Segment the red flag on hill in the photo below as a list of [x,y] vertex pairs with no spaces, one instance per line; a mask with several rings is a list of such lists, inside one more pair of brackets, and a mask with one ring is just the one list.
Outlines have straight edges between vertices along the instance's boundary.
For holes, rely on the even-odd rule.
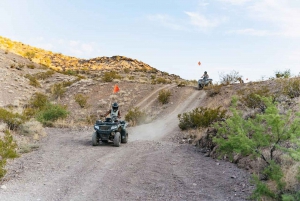
[[120,90],[118,86],[117,87],[117,83],[114,87],[113,93],[116,93]]

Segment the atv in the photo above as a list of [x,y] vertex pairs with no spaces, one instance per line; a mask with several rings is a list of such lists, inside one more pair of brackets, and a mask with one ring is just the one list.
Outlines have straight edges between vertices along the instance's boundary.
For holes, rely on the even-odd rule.
[[212,84],[212,79],[205,78],[203,79],[199,79],[198,82],[198,89],[201,90],[205,87],[203,86],[207,86],[211,84]]
[[105,121],[97,120],[94,126],[95,131],[92,136],[92,145],[95,146],[100,144],[100,140],[103,143],[107,143],[111,140],[113,142],[114,146],[119,147],[121,142],[122,143],[127,143],[128,139],[128,133],[126,129],[126,128],[128,124],[124,121],[120,121],[116,118],[106,118]]

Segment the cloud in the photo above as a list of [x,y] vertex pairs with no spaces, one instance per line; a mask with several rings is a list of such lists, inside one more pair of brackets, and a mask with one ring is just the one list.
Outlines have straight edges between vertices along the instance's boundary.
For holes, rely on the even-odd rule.
[[262,20],[273,25],[278,28],[278,35],[296,37],[300,37],[300,8],[292,6],[292,1],[288,0],[282,1],[284,0],[265,0],[261,1],[256,2],[248,8],[251,17],[258,20]]
[[291,37],[300,37],[300,7],[295,6],[295,2],[291,0],[218,0],[221,2],[227,3],[238,6],[238,9],[245,12],[246,16],[250,17],[250,19],[255,20],[260,23],[262,22],[266,23],[264,27],[270,27],[270,30],[257,30],[254,28],[246,28],[241,30],[231,31],[229,32],[233,33],[242,34],[247,34],[257,36],[264,36],[273,35]]
[[219,26],[222,22],[226,21],[226,18],[215,18],[209,19],[203,15],[195,12],[185,12],[189,17],[190,18],[190,22],[191,24],[204,30],[215,27]]
[[229,3],[235,5],[242,5],[246,3],[247,2],[252,1],[250,0],[219,0],[220,2]]
[[258,36],[262,36],[275,35],[275,33],[272,33],[266,30],[258,30],[247,28],[249,29],[245,29],[235,30],[229,31],[226,33],[232,33],[242,35],[247,35]]
[[147,20],[159,22],[162,25],[168,28],[170,28],[176,30],[185,30],[184,26],[177,22],[171,17],[165,14],[158,14],[154,15],[149,15],[147,18],[149,19]]

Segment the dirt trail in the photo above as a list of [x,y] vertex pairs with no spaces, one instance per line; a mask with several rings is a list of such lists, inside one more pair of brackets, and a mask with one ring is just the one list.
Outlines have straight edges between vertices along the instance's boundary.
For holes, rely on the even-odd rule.
[[93,130],[47,129],[48,137],[43,140],[38,151],[27,154],[13,162],[10,167],[14,171],[20,172],[17,176],[4,183],[8,189],[0,190],[0,201],[38,200],[53,201],[53,200],[76,201],[88,200],[95,201],[102,200],[106,201],[115,200],[199,200],[203,201],[210,200],[245,200],[251,189],[248,184],[249,175],[232,164],[222,161],[218,161],[205,157],[192,146],[174,143],[167,139],[179,133],[178,126],[177,114],[190,110],[197,106],[204,95],[202,91],[196,91],[183,103],[177,106],[172,113],[168,114],[164,118],[142,126],[129,128],[129,144],[123,144],[118,149],[110,144],[101,145],[95,147],[91,146],[91,137]]

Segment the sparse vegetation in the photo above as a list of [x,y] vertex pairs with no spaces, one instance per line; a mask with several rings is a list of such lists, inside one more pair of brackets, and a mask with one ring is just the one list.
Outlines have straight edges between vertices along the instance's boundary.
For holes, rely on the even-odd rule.
[[26,52],[24,55],[24,57],[30,59],[28,60],[32,60],[35,56],[35,52]]
[[276,71],[275,73],[275,77],[278,78],[290,78],[291,76],[291,74],[290,69],[288,69],[284,71]]
[[62,119],[66,118],[69,113],[66,108],[66,107],[61,105],[48,103],[45,108],[37,113],[37,120],[46,126],[51,126],[53,122],[59,119]]
[[259,158],[264,162],[263,171],[256,173],[262,176],[268,181],[270,181],[276,185],[271,188],[268,186],[268,182],[262,182],[257,175],[253,180],[256,185],[256,188],[252,198],[257,200],[268,197],[274,199],[281,200],[284,194],[292,189],[285,189],[286,184],[283,180],[284,175],[281,164],[282,157],[288,158],[291,160],[300,160],[300,150],[299,146],[300,142],[300,114],[296,114],[289,111],[284,114],[280,114],[276,104],[272,100],[272,98],[261,97],[266,107],[265,113],[257,114],[254,119],[250,118],[246,120],[242,118],[242,113],[236,109],[238,99],[235,97],[233,100],[233,107],[230,109],[233,115],[224,122],[215,123],[214,125],[217,130],[217,137],[214,138],[214,142],[217,143],[217,151],[222,156],[226,155],[231,161],[237,153],[243,156],[251,156],[254,158]]
[[87,105],[87,101],[88,97],[81,94],[76,94],[74,98],[75,98],[75,102],[77,102],[81,108],[85,108]]
[[166,90],[162,89],[164,90],[159,91],[158,100],[161,104],[167,104],[169,101],[171,95],[171,91],[170,90]]
[[224,86],[221,84],[211,84],[209,85],[204,87],[204,90],[206,90],[209,97],[213,97],[220,93],[221,92],[221,88]]
[[32,86],[37,87],[41,87],[41,85],[37,79],[33,76],[29,74],[27,74],[26,73],[25,78],[29,79],[29,84]]
[[300,96],[300,79],[298,78],[290,78],[292,79],[285,80],[281,83],[283,86],[283,93],[291,98],[295,98]]
[[13,138],[9,130],[6,130],[4,133],[4,137],[0,138],[0,178],[2,178],[6,173],[5,167],[7,160],[8,159],[12,159],[18,157],[18,155],[15,150],[17,147],[17,145],[13,139]]
[[18,129],[20,125],[24,122],[25,118],[21,115],[17,113],[14,113],[3,108],[0,108],[0,121],[6,123],[9,129],[12,130]]
[[220,78],[220,83],[224,85],[228,85],[238,81],[243,78],[242,77],[237,71],[234,70],[232,71],[228,74],[221,73],[219,76]]
[[57,83],[51,86],[51,93],[55,99],[59,99],[65,94],[66,90],[66,89],[63,84],[64,83]]
[[202,128],[209,127],[212,123],[224,120],[227,118],[226,112],[228,112],[226,110],[222,110],[221,107],[219,107],[215,109],[206,108],[202,107],[199,107],[193,110],[193,111],[181,114],[178,115],[179,123],[179,128],[183,130],[186,130],[192,128]]
[[120,79],[122,78],[118,73],[114,71],[109,71],[111,72],[105,72],[102,78],[103,81],[106,82],[111,82],[115,79]]
[[[256,109],[254,108],[259,108],[263,111],[266,107],[264,103],[264,102],[261,97],[264,96],[269,96],[270,94],[270,90],[266,87],[262,87],[262,88],[254,90],[253,89],[248,91],[248,93],[246,93],[241,100],[242,103],[249,108]],[[243,92],[245,93],[245,91]]]
[[125,120],[131,124],[131,125],[136,126],[134,125],[139,125],[143,123],[145,123],[145,122],[147,118],[147,116],[145,112],[140,110],[138,107],[133,107],[135,108],[131,108],[125,116]]

